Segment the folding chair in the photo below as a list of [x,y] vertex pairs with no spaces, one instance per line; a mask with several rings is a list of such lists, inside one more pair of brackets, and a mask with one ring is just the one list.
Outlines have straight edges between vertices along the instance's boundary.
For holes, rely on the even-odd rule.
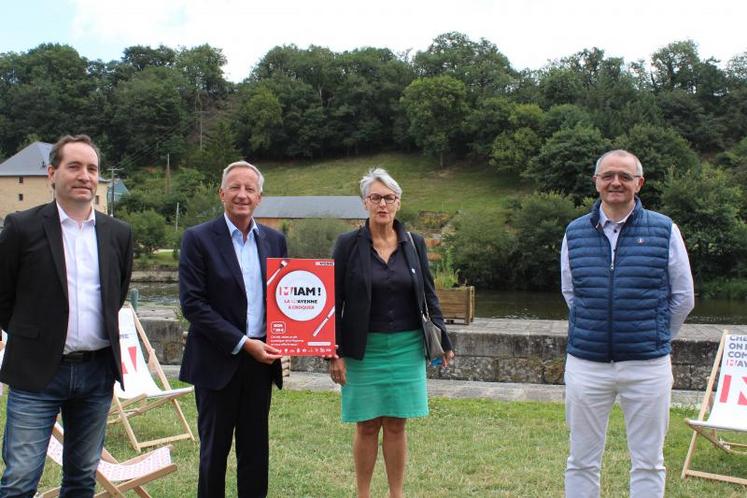
[[[158,361],[156,354],[132,308],[124,307],[119,311],[120,342],[122,361],[122,370],[125,390],[119,383],[115,383],[113,401],[109,420],[110,424],[121,422],[133,448],[138,452],[147,447],[185,439],[195,440],[191,429],[184,415],[177,398],[193,392],[193,387],[172,389]],[[182,428],[182,432],[172,436],[139,442],[135,434],[129,418],[139,415],[165,404],[171,405]],[[158,387],[150,372],[155,374],[163,387]],[[146,362],[139,342],[146,350],[148,358]]]
[[[118,463],[105,448],[103,449],[101,459],[96,474],[96,481],[105,490],[95,495],[95,497],[124,497],[127,491],[133,490],[139,497],[148,498],[152,496],[141,486],[147,483],[175,471],[177,466],[171,461],[170,446],[165,446],[124,462]],[[62,461],[64,439],[62,427],[56,422],[46,455],[61,467]],[[50,498],[59,496],[60,488],[56,488],[37,495],[42,498]]]
[[[697,445],[697,440],[700,435],[728,454],[747,455],[747,444],[728,441],[722,438],[721,432],[740,432],[747,433],[747,335],[730,334],[724,330],[719,346],[697,420],[686,419],[685,423],[694,430],[688,452],[683,467],[681,478],[692,476],[738,484],[747,485],[747,478],[738,477],[695,470],[691,468],[692,459]],[[719,378],[717,391],[713,396],[713,388],[717,374]],[[704,420],[707,412],[708,419]]]

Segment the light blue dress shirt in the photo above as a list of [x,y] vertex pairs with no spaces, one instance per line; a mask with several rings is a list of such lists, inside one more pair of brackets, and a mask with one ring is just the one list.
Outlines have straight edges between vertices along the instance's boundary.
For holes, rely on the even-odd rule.
[[247,319],[246,336],[242,338],[234,349],[232,354],[238,354],[248,338],[259,338],[265,336],[265,309],[261,270],[257,244],[257,236],[258,228],[253,218],[246,240],[244,240],[242,232],[236,227],[224,213],[225,218],[231,237],[232,243],[242,274],[247,300]]

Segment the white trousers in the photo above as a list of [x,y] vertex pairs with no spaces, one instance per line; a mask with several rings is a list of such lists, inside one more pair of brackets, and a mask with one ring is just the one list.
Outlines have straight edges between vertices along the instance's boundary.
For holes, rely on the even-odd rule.
[[670,356],[649,360],[603,363],[584,360],[567,354],[565,373],[566,395],[566,422],[570,430],[570,451],[565,474],[565,496],[569,498],[595,498],[600,496],[600,471],[609,415],[617,395],[624,415],[628,447],[631,456],[630,493],[631,498],[652,498],[664,496],[666,471],[664,465],[663,446],[668,427],[671,392],[673,381]]

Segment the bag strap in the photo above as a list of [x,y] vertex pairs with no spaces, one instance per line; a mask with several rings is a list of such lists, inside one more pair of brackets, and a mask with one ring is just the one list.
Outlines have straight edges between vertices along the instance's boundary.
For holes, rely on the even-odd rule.
[[[423,279],[425,279],[424,272],[421,261],[419,252],[417,246],[414,242],[414,240],[410,231],[408,231],[407,234],[411,243],[413,246],[418,257],[418,263],[420,267],[421,271],[421,275],[423,275]],[[425,288],[423,288],[423,300],[425,311],[425,317],[430,320],[430,315],[428,307],[427,299],[425,293]]]

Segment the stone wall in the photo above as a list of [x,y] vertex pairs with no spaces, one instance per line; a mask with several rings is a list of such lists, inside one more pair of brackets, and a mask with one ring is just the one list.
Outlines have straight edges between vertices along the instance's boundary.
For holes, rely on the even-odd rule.
[[[543,384],[563,384],[563,377],[567,330],[566,321],[494,319],[477,318],[470,326],[450,325],[449,332],[457,357],[448,369],[428,368],[428,375],[433,378]],[[723,329],[728,328],[734,332],[747,334],[747,326],[735,326],[686,324],[673,344],[672,362],[675,389],[704,390],[713,363]],[[318,358],[294,357],[291,363],[291,370],[326,372],[326,363]]]
[[[434,378],[501,382],[546,384],[563,384],[567,326],[566,321],[497,319],[476,318],[471,325],[450,325],[449,332],[457,356],[448,369],[428,368],[428,376]],[[723,329],[727,328],[736,333],[747,334],[747,325],[718,325],[686,324],[673,344],[672,360],[675,389],[704,390],[715,356]],[[180,364],[183,351],[183,325],[173,308],[140,307],[138,313],[149,340],[156,351],[160,362],[164,364]],[[291,361],[291,371],[327,372],[327,364],[319,357],[293,357]]]
[[175,309],[171,308],[148,307],[140,306],[138,310],[138,316],[145,332],[161,364],[181,364],[184,348],[183,335],[184,329]]

